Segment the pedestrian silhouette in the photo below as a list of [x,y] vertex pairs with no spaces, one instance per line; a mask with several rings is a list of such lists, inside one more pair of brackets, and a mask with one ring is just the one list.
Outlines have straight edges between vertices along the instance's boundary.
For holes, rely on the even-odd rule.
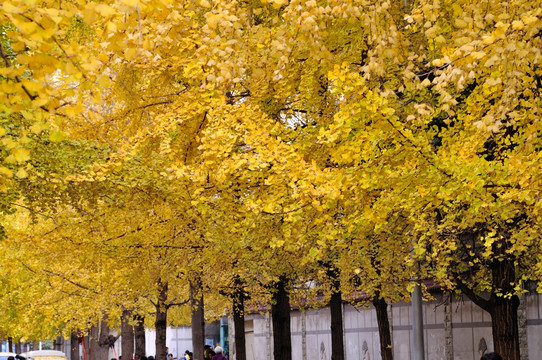
[[492,353],[487,353],[482,356],[480,360],[503,360],[503,358],[498,354],[494,352],[490,352]]

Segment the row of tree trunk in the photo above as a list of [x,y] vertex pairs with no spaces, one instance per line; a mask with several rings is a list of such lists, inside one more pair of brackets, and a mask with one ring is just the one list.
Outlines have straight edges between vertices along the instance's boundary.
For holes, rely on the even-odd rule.
[[[517,298],[507,299],[491,296],[490,300],[483,300],[464,287],[463,292],[491,315],[495,349],[505,354],[510,354],[509,359],[519,359],[519,346],[517,342]],[[273,332],[274,360],[292,360],[292,349],[290,325],[290,311],[289,284],[287,276],[281,276],[277,282],[273,284],[273,296],[271,309]],[[89,335],[82,338],[76,334],[72,334],[72,344],[83,342],[86,353],[82,360],[107,360],[109,348],[112,347],[117,338],[109,334],[106,317],[98,325],[91,328]],[[122,354],[126,354],[124,360],[130,360],[133,353],[137,359],[145,356],[145,331],[143,318],[136,317],[129,311],[124,311],[122,319]],[[342,300],[338,274],[328,274],[334,279],[330,301],[332,346],[331,360],[345,360]],[[190,285],[190,301],[192,312],[192,339],[195,359],[203,359],[203,348],[205,337],[204,304],[202,292],[202,282],[196,279]],[[234,325],[235,343],[232,353],[236,360],[246,360],[244,306],[246,296],[241,279],[235,279],[233,290],[230,294],[233,305],[232,312]],[[372,302],[376,312],[379,331],[381,356],[383,360],[393,360],[391,339],[391,332],[387,310],[388,304],[377,295]],[[156,360],[166,360],[167,296],[167,285],[162,287],[156,307]],[[71,359],[80,359],[79,346],[72,347]],[[507,274],[511,271],[503,271]]]
[[[83,336],[81,332],[73,332],[70,339],[71,341],[70,358],[73,360],[108,360],[109,351],[114,345],[119,336],[111,335],[109,329],[106,316],[96,325],[92,326],[87,334]],[[124,311],[122,315],[121,328],[121,334],[123,334],[121,341],[121,354],[125,354],[124,359],[131,360],[133,356],[140,359],[145,356],[145,330],[143,318],[136,316],[132,316],[131,311]],[[132,318],[136,325],[132,326],[130,322]],[[83,354],[80,353],[80,344],[83,351]]]

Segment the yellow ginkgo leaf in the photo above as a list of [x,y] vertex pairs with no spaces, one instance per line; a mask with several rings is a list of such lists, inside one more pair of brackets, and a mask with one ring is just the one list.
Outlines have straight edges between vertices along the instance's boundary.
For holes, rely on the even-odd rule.
[[113,16],[115,13],[116,15],[116,10],[110,6],[103,4],[99,4],[97,5],[96,5],[95,9],[101,16],[108,17]]
[[7,13],[21,13],[22,11],[21,9],[15,6],[9,2],[4,2],[3,5],[3,10]]
[[517,20],[512,22],[512,28],[515,30],[521,30],[525,28],[524,24],[521,20]]
[[204,7],[205,8],[211,8],[211,3],[210,5],[209,1],[205,0],[201,0],[200,2],[200,6]]
[[49,136],[49,140],[53,142],[60,142],[64,140],[65,139],[65,135],[63,132],[57,131],[51,131],[50,135]]
[[131,60],[135,58],[137,54],[137,48],[128,48],[124,50],[124,55],[126,59],[127,60]]
[[456,27],[460,28],[464,28],[468,26],[467,22],[466,22],[463,20],[458,18],[458,19],[455,20],[455,23]]
[[138,5],[139,4],[139,0],[121,0],[122,3],[129,6],[134,7]]
[[28,175],[28,174],[24,168],[20,168],[15,175],[19,178],[21,178],[22,179],[27,177]]
[[28,149],[22,148],[17,148],[12,151],[12,154],[17,162],[21,163],[22,162],[28,161],[30,158],[30,152]]
[[0,174],[8,177],[12,177],[13,175],[12,171],[10,169],[6,167],[0,166]]
[[4,160],[5,163],[9,164],[13,164],[17,163],[17,162],[13,154],[11,154],[7,156]]
[[42,131],[42,127],[41,124],[37,123],[33,124],[35,125],[30,126],[30,129],[33,133],[38,134]]

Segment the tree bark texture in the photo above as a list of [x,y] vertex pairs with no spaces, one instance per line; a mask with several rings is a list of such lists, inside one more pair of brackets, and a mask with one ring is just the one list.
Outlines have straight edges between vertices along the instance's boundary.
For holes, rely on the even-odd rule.
[[91,336],[90,343],[89,360],[98,360],[107,359],[109,354],[109,349],[115,341],[114,337],[112,340],[109,334],[109,327],[107,323],[107,315],[105,315],[97,326],[93,326],[91,329]]
[[235,290],[233,296],[233,312],[234,332],[235,354],[235,360],[246,360],[245,324],[244,309],[245,294],[242,280],[237,276],[234,281],[235,286]]
[[155,341],[156,357],[157,360],[167,360],[166,347],[167,312],[167,307],[166,303],[168,294],[168,282],[163,283],[159,279],[159,294],[157,303],[155,305],[156,310],[155,321],[155,325],[156,337]]
[[99,336],[99,328],[97,325],[93,325],[90,330],[88,338],[88,351],[87,356],[88,354],[88,360],[103,360],[98,357],[98,352],[99,344],[98,346]]
[[494,350],[507,360],[520,360],[520,350],[519,337],[518,316],[519,298],[514,293],[514,286],[516,282],[515,270],[513,261],[506,252],[506,242],[502,240],[494,242],[493,247],[494,259],[491,264],[492,278],[492,291],[489,300],[483,298],[477,294],[463,282],[460,278],[456,276],[457,283],[462,292],[472,301],[490,314],[492,325],[492,333],[494,345]]
[[515,299],[510,299],[498,298],[500,299],[493,304],[493,309],[490,313],[492,322],[492,332],[495,351],[503,357],[503,359],[520,360],[519,332],[518,325],[518,319],[517,312],[519,300]]
[[[498,296],[494,293],[498,291],[504,294],[510,294],[514,292],[513,285],[516,280],[515,269],[512,261],[506,258],[501,261],[494,259],[492,266],[492,278],[493,292],[491,298],[491,308],[490,313],[492,321],[492,331],[495,350],[498,353],[505,359],[510,360],[520,360],[520,348],[519,339],[518,316],[519,298],[515,295],[508,298],[502,296]],[[504,252],[503,246],[497,251]]]
[[90,332],[92,332],[92,327],[88,335],[82,337],[83,352],[83,356],[84,360],[92,360],[90,354],[91,356],[91,336]]
[[130,322],[132,318],[132,312],[129,310],[124,310],[122,314],[121,325],[121,355],[127,360],[132,359],[134,352],[134,329]]
[[[146,356],[146,340],[145,336],[144,317],[136,315],[134,316],[135,324],[134,328],[135,346],[135,356],[140,359]],[[123,360],[131,360],[129,359],[123,358]]]
[[100,323],[99,336],[99,341],[97,350],[98,350],[96,360],[104,359],[108,360],[109,350],[112,346],[115,340],[111,340],[109,336],[109,329],[108,325],[107,316],[104,316]]
[[290,325],[290,310],[289,295],[286,288],[287,284],[287,279],[283,275],[275,285],[271,310],[272,314],[273,332],[274,360],[292,360],[291,332]]
[[70,340],[70,359],[73,360],[80,360],[80,356],[79,345],[80,344],[79,333],[78,331],[74,331],[71,333]]
[[391,339],[391,333],[390,326],[387,309],[388,305],[384,299],[379,298],[372,301],[375,308],[376,312],[380,341],[380,348],[382,360],[393,360],[393,355]]
[[[62,351],[63,339],[63,338],[59,336],[55,338],[55,339],[53,342],[53,346],[54,350],[61,351]],[[16,345],[16,352],[19,353],[20,347],[20,343],[19,341]]]
[[205,343],[205,330],[204,307],[204,302],[201,279],[196,276],[190,283],[190,292],[191,314],[192,342],[194,357],[194,359],[203,359],[204,351],[203,347]]
[[331,360],[345,360],[344,343],[343,311],[342,304],[342,294],[340,290],[337,286],[338,281],[334,281],[334,288],[332,289],[332,293],[330,301],[331,329],[331,347],[332,345],[331,354]]

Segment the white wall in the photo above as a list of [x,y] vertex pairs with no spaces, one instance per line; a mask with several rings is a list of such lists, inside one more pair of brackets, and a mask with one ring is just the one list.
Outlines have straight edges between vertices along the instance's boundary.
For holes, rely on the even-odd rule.
[[[426,360],[476,360],[480,358],[479,347],[483,338],[489,351],[494,350],[491,332],[491,320],[488,314],[465,298],[454,298],[449,306],[451,345],[447,346],[453,350],[453,358],[446,359],[446,350],[445,307],[442,295],[436,295],[434,300],[423,302]],[[293,360],[331,360],[330,312],[328,308],[305,312],[305,346],[303,350],[303,317],[300,311],[291,311],[292,347]],[[344,323],[346,360],[381,360],[379,337],[375,312],[373,306],[359,307],[344,305]],[[247,360],[273,360],[273,349],[270,317],[259,314],[246,314]],[[392,335],[394,360],[411,360],[411,303],[400,302],[392,305],[389,311],[391,315],[390,321],[393,329]],[[528,353],[522,357],[537,360],[542,352],[542,295],[535,294],[525,296],[526,314],[526,328]],[[167,346],[177,360],[188,349],[192,352],[191,331],[189,327],[175,329],[167,328]],[[146,345],[147,356],[154,355],[155,331],[147,331]],[[230,346],[233,346],[233,326],[230,320]],[[120,349],[120,340],[116,344]],[[303,359],[303,352],[307,357]]]

